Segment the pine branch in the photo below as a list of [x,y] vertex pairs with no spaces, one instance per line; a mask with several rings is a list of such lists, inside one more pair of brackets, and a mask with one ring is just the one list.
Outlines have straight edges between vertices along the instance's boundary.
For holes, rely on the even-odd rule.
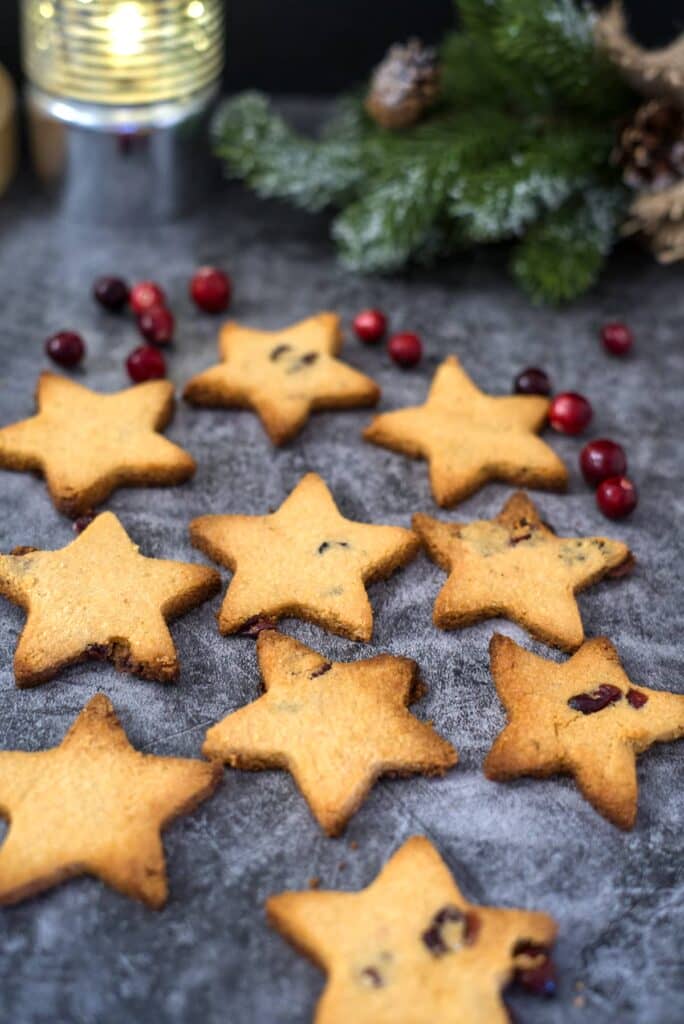
[[511,262],[512,275],[536,303],[548,302],[559,303],[576,298],[595,283],[615,240],[620,216],[625,201],[622,188],[595,188],[557,210],[549,213],[527,233],[514,252]]
[[218,111],[213,128],[217,152],[225,161],[229,176],[243,178],[260,196],[285,198],[307,211],[316,212],[335,202],[343,202],[362,178],[363,171],[359,159],[358,143],[349,138],[330,138],[320,142],[303,138],[289,128],[282,118],[272,111],[266,98],[257,93],[246,93],[233,100],[225,102]]
[[609,140],[604,132],[591,132],[582,126],[574,129],[557,128],[525,141],[513,152],[508,152],[505,159],[493,163],[463,177],[451,190],[449,211],[452,216],[462,221],[465,234],[473,242],[499,241],[518,236],[546,211],[557,209],[575,193],[591,184],[595,171],[594,165],[606,163],[609,152]]

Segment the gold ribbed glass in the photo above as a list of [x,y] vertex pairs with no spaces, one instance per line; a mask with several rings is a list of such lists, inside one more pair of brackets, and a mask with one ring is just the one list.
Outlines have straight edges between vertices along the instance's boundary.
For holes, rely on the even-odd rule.
[[49,94],[80,101],[121,106],[156,103],[186,98],[207,88],[220,77],[223,61],[223,0],[22,0],[23,55],[26,74],[33,84]]

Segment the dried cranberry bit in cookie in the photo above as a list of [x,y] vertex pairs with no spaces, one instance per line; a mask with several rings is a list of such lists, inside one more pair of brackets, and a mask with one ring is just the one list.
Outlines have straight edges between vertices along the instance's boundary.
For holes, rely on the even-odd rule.
[[256,638],[263,630],[274,630],[277,626],[276,620],[265,616],[255,615],[245,621],[237,631],[239,635]]
[[568,704],[573,710],[578,711],[586,715],[600,711],[609,705],[621,699],[622,695],[622,691],[617,687],[611,684],[601,684],[590,692],[581,693],[569,699]]
[[331,670],[332,666],[331,662],[325,662],[320,666],[314,670],[310,673],[310,678],[313,679],[321,676]]
[[631,687],[626,694],[626,698],[628,702],[633,708],[638,709],[644,706],[648,700],[648,695]]
[[368,987],[375,988],[383,987],[384,983],[381,973],[375,966],[364,967],[360,972],[361,983]]
[[291,350],[291,346],[287,344],[283,343],[275,347],[270,353],[269,358],[273,361],[277,361],[282,355]]
[[480,923],[476,915],[462,911],[454,905],[446,905],[435,914],[429,928],[424,931],[421,936],[423,942],[434,957],[438,957],[456,951],[465,945],[469,945],[473,943],[479,931]]
[[523,940],[517,943],[513,950],[514,966],[514,981],[522,986],[533,994],[548,997],[555,996],[557,989],[557,982],[555,966],[549,955],[549,950],[544,946]]
[[515,545],[532,537],[533,533],[533,527],[524,516],[511,527],[509,544]]
[[319,352],[309,352],[300,357],[296,362],[292,364],[286,372],[289,374],[295,373],[316,362],[319,357]]
[[323,554],[329,549],[335,547],[350,548],[351,546],[349,542],[343,541],[323,541],[319,546],[317,550],[319,555]]

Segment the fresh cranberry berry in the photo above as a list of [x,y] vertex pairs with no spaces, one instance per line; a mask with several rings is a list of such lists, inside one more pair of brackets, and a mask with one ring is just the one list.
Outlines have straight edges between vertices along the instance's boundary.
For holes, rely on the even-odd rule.
[[85,354],[85,345],[83,339],[78,333],[71,331],[60,331],[49,337],[45,343],[45,350],[48,356],[55,362],[64,367],[72,367],[78,364]]
[[120,312],[127,303],[129,296],[129,287],[123,279],[112,276],[100,276],[93,284],[93,295],[96,301],[105,308],[114,312]]
[[129,299],[130,305],[134,313],[139,315],[148,309],[159,306],[164,306],[166,302],[165,294],[159,285],[154,282],[146,281],[136,283],[131,289]]
[[540,395],[549,395],[551,392],[551,382],[545,371],[536,367],[528,367],[519,373],[514,380],[514,392],[519,394]]
[[372,344],[378,342],[385,334],[387,327],[387,318],[379,309],[365,309],[358,313],[353,322],[353,329],[360,340]]
[[624,450],[620,445],[608,439],[597,439],[586,444],[581,451],[579,459],[581,469],[586,481],[591,485],[596,486],[603,480],[609,477],[620,476],[626,472],[627,462]]
[[627,325],[621,322],[610,322],[603,325],[601,332],[601,339],[606,350],[613,355],[622,356],[626,355],[631,350],[633,343],[633,336],[631,331]]
[[572,392],[564,392],[555,396],[551,403],[549,411],[549,419],[552,427],[559,432],[571,435],[576,435],[580,433],[588,426],[593,414],[592,406],[582,395]]
[[635,485],[625,476],[615,476],[602,481],[597,489],[596,498],[599,509],[607,517],[613,519],[621,518],[631,513],[638,503],[638,495]]
[[147,340],[156,344],[164,345],[170,343],[173,337],[175,322],[174,316],[166,307],[156,306],[144,311],[138,318],[138,325],[141,333]]
[[76,519],[73,523],[73,529],[76,534],[80,534],[93,522],[96,517],[96,513],[92,512],[88,512]]
[[126,361],[126,367],[130,377],[136,383],[158,378],[163,378],[166,373],[165,360],[160,350],[150,345],[143,345],[131,352]]
[[218,313],[223,311],[229,306],[232,290],[231,279],[220,269],[209,266],[199,267],[192,278],[190,284],[190,293],[191,297],[198,307],[207,313]]
[[391,358],[399,365],[406,368],[414,366],[420,361],[422,354],[422,344],[419,337],[415,333],[407,332],[403,332],[394,335],[388,342],[388,351]]

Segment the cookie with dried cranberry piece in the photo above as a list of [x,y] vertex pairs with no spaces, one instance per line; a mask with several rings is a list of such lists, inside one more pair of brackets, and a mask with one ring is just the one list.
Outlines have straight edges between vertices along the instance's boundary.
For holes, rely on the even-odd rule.
[[550,400],[539,395],[492,396],[480,391],[463,369],[456,356],[450,356],[437,368],[426,402],[422,405],[382,413],[373,419],[362,435],[366,440],[409,456],[428,460],[432,492],[435,500],[441,507],[449,507],[463,500],[492,479],[519,485],[563,491],[567,483],[567,469],[559,457],[537,434],[545,424]]
[[464,523],[447,523],[422,514],[415,514],[412,524],[431,558],[450,574],[435,602],[432,620],[442,629],[461,628],[489,618],[503,616],[519,624],[540,640],[566,650],[575,650],[584,640],[584,630],[575,594],[633,559],[625,543],[602,537],[574,538],[559,537],[543,522],[535,505],[524,492],[515,492],[495,518]]
[[63,741],[55,748],[36,752],[0,751],[0,814],[10,821],[9,833],[0,846],[0,904],[16,903],[80,874],[95,875],[120,892],[157,910],[167,901],[167,880],[160,831],[176,816],[189,812],[212,793],[220,781],[220,768],[201,760],[163,757],[140,753],[131,746],[107,696],[97,693],[81,711]]
[[117,668],[161,683],[178,677],[178,658],[166,621],[197,606],[220,590],[220,575],[203,565],[143,557],[113,512],[99,514],[67,547],[53,551],[29,549],[23,554],[0,555],[0,594],[27,610],[27,619],[15,653],[14,668],[17,684],[25,688],[51,679],[62,667],[88,659],[111,660]]
[[276,512],[268,515],[205,515],[190,522],[190,533],[193,544],[217,562],[230,568],[234,574],[218,617],[219,630],[225,634],[240,632],[250,623],[265,619],[274,623],[287,615],[305,619],[352,640],[370,641],[374,619],[365,584],[387,576],[414,557],[420,546],[415,533],[403,527],[365,524],[346,519],[339,512],[331,493],[319,475],[310,472],[302,479]]
[[234,322],[225,323],[220,333],[219,348],[222,362],[193,377],[186,385],[184,395],[187,400],[198,406],[252,408],[258,415],[273,444],[282,445],[300,432],[313,410],[338,409],[375,405],[381,393],[375,382],[359,371],[335,358],[343,342],[339,317],[334,313],[322,312],[279,331],[256,330]]
[[435,847],[423,836],[413,836],[397,850],[371,884],[359,892],[323,891],[285,892],[268,898],[266,908],[269,922],[300,951],[325,971],[329,979],[312,1018],[318,1024],[401,1024],[464,1022],[471,1024],[504,1024],[509,1018],[500,993],[523,972],[548,962],[557,929],[553,918],[541,912],[476,905],[465,899]]
[[328,835],[338,835],[362,803],[377,778],[383,774],[406,775],[417,773],[440,776],[457,762],[456,750],[433,729],[410,713],[407,706],[423,694],[416,663],[407,658],[384,655],[348,663],[332,662],[294,639],[271,629],[258,635],[257,652],[265,693],[252,703],[232,713],[208,730],[202,754],[241,769],[285,768],[293,775],[314,816]]
[[508,723],[493,744],[483,768],[488,778],[502,782],[520,776],[546,777],[558,773],[573,775],[582,793],[598,812],[621,829],[632,829],[636,818],[638,794],[636,757],[656,742],[671,741],[684,737],[684,695],[633,684],[622,667],[616,649],[608,639],[601,637],[589,640],[564,664],[553,662],[526,651],[509,638],[496,634],[490,642],[490,663],[496,689],[507,711]]
[[37,390],[38,413],[32,417],[0,429],[0,467],[12,470],[41,472],[44,476],[53,502],[60,511],[75,517],[102,503],[117,487],[182,483],[194,474],[195,462],[189,454],[159,434],[172,417],[175,387],[167,380],[154,380],[111,394],[101,394],[56,374],[44,373],[39,378]]

